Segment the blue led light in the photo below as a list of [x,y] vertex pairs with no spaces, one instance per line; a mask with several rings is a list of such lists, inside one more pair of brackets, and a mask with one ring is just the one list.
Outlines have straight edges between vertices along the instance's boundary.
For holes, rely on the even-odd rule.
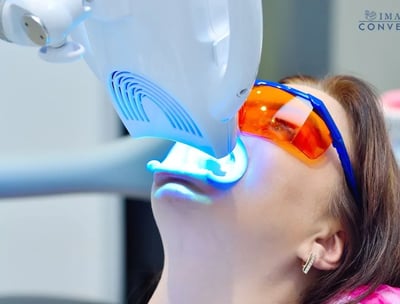
[[233,183],[239,180],[244,174],[247,168],[248,162],[247,153],[243,142],[238,138],[237,144],[234,150],[228,155],[222,158],[217,159],[193,147],[180,143],[176,143],[171,150],[166,158],[161,162],[154,160],[150,161],[147,165],[147,167],[152,173],[161,172],[165,172],[180,175],[184,175],[201,180],[218,184],[224,185]]

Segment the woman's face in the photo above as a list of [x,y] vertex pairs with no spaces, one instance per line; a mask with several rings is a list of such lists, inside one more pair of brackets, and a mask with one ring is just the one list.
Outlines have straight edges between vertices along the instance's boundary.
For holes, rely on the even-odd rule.
[[[251,253],[254,260],[260,259],[271,261],[283,261],[295,256],[297,248],[305,240],[321,230],[329,218],[328,203],[332,194],[341,183],[343,172],[335,149],[331,147],[317,160],[308,162],[302,154],[285,149],[266,139],[247,134],[240,135],[248,152],[248,168],[244,176],[235,184],[229,187],[222,188],[183,176],[160,173],[155,174],[152,193],[153,210],[164,244],[173,248],[173,243],[182,249],[183,240],[193,238],[200,245],[201,241],[216,241],[220,244],[219,248],[235,254],[239,259]],[[322,92],[305,86],[292,86],[298,89],[307,92],[323,100],[342,134],[349,150],[349,130],[344,110],[335,100]]]

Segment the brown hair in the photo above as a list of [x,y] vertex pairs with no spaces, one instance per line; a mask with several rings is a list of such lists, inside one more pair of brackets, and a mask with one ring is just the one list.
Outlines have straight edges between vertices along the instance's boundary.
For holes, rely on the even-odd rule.
[[351,128],[351,149],[347,148],[352,158],[352,163],[360,192],[362,206],[358,209],[343,177],[343,185],[339,188],[330,203],[330,212],[340,219],[345,228],[347,235],[347,240],[341,264],[336,270],[321,272],[318,278],[305,292],[302,299],[302,303],[313,304],[326,302],[341,294],[348,292],[362,285],[366,285],[370,288],[353,303],[357,303],[362,298],[366,296],[381,284],[400,286],[400,201],[399,172],[386,127],[379,99],[371,87],[363,81],[355,77],[338,75],[318,80],[308,76],[296,76],[284,78],[281,83],[295,83],[309,85],[325,92],[337,100],[347,112]]

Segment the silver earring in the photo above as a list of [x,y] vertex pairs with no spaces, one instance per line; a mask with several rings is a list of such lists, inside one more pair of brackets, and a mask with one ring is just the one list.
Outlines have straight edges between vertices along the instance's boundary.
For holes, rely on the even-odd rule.
[[313,253],[311,253],[308,258],[306,262],[303,265],[302,270],[304,274],[307,274],[311,268],[316,258],[316,255]]

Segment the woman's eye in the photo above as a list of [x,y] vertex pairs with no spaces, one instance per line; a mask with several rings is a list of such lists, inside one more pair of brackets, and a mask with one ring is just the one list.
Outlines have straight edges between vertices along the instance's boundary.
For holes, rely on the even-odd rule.
[[293,139],[297,132],[298,127],[287,121],[282,119],[276,118],[275,118],[270,121],[268,128],[269,132],[273,133],[276,138],[276,139],[289,141]]

